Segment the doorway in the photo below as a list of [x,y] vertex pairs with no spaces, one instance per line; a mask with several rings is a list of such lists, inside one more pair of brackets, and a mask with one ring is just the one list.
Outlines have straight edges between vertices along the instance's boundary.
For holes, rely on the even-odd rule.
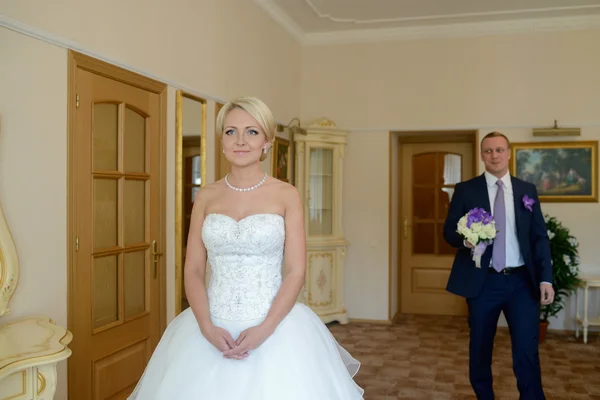
[[390,200],[394,199],[396,204],[393,232],[396,240],[391,241],[398,251],[394,258],[396,262],[394,278],[395,288],[396,313],[409,314],[451,315],[460,316],[468,315],[465,299],[449,293],[445,290],[456,250],[448,245],[443,238],[443,226],[455,184],[469,179],[475,176],[477,168],[476,148],[477,132],[473,131],[441,132],[396,133],[396,157],[393,161],[395,181],[394,190],[398,192]]
[[124,399],[130,394],[140,377],[165,328],[165,265],[162,255],[165,243],[165,151],[166,85],[76,52],[69,51],[68,206],[68,281],[68,326],[74,337],[71,346],[73,353],[68,362],[69,398],[97,400]]

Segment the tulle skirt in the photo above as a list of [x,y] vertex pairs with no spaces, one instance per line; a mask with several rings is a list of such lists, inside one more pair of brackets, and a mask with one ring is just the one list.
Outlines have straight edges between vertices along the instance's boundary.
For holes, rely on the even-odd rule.
[[[244,360],[225,359],[220,352],[203,337],[191,309],[185,310],[170,323],[129,400],[332,400],[362,400],[364,391],[352,380],[360,366],[359,362],[340,346],[320,319],[305,305],[297,303],[271,336]],[[261,323],[262,319],[247,321],[236,321],[213,318],[213,323],[229,332],[235,340],[243,330]]]

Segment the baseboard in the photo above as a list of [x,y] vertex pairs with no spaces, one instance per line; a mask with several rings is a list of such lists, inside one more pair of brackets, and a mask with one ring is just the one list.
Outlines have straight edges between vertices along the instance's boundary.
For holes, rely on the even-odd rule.
[[387,325],[391,325],[393,321],[387,320],[381,320],[365,319],[361,319],[349,318],[349,322],[352,323],[365,323],[372,324]]

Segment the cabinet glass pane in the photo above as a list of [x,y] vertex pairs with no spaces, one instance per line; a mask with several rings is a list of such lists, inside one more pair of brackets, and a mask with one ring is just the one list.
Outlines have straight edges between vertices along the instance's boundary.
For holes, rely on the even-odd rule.
[[114,171],[118,169],[118,105],[107,103],[96,103],[93,107],[93,167],[95,171],[102,170],[109,170]]
[[145,143],[145,124],[146,122],[144,116],[129,108],[126,108],[125,115],[124,144],[124,172],[145,172],[145,158],[146,154]]
[[93,302],[93,327],[98,328],[114,322],[118,320],[118,256],[114,255],[94,259],[93,264],[93,279],[94,283]]
[[137,252],[125,253],[124,258],[124,290],[125,312],[125,317],[129,317],[134,316],[145,311],[146,307],[145,300],[146,274],[146,251],[139,251]]
[[308,229],[311,236],[326,235],[331,235],[333,232],[333,149],[310,148],[309,187],[309,198],[308,203],[309,213],[308,217],[309,221]]

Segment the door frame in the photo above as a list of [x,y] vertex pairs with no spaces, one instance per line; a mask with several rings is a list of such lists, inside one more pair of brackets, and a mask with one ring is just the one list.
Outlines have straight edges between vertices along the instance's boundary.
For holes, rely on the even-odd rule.
[[[401,149],[402,145],[412,143],[450,143],[465,142],[473,144],[473,169],[475,176],[479,174],[478,168],[479,164],[479,130],[442,130],[438,131],[389,131],[389,158],[388,209],[389,220],[388,233],[389,240],[388,251],[388,319],[393,322],[398,322],[402,308],[402,298],[401,294],[402,282],[402,237],[401,233],[402,226],[401,217],[393,221],[393,183],[395,179],[398,183],[397,190],[401,192],[402,184]],[[397,293],[397,312],[392,316],[393,295],[394,285],[396,285]],[[398,165],[396,170],[393,169],[393,162],[394,146],[397,146]],[[401,216],[402,204],[402,194],[398,193],[397,215]],[[397,246],[398,252],[398,258],[395,266],[393,262],[393,246]],[[396,268],[398,276],[396,282],[393,281],[393,268]],[[396,225],[398,234],[394,241],[393,232],[394,225]]]
[[215,128],[214,135],[215,140],[214,153],[215,156],[214,161],[215,174],[214,175],[214,181],[217,181],[223,178],[227,168],[223,168],[228,162],[226,159],[222,150],[221,139],[221,133],[216,131],[216,122],[218,114],[222,107],[226,104],[219,102],[215,102],[214,117]]
[[[196,96],[182,90],[177,90],[176,95],[176,127],[175,131],[176,143],[176,151],[175,158],[176,162],[175,201],[175,304],[175,316],[179,315],[182,311],[183,283],[184,279],[183,272],[184,268],[183,257],[183,238],[184,234],[183,229],[184,224],[183,205],[183,187],[182,183],[184,174],[183,168],[183,150],[186,142],[191,142],[196,141],[200,142],[201,172],[201,187],[206,187],[206,143],[207,135],[206,131],[207,123],[207,100],[203,98]],[[183,98],[188,98],[201,104],[201,131],[199,136],[188,137],[184,137],[183,126]]]
[[[69,49],[68,56],[67,140],[68,144],[67,159],[67,326],[69,330],[73,330],[74,320],[73,313],[75,298],[73,299],[76,251],[76,237],[77,215],[76,211],[75,163],[77,139],[76,124],[76,110],[77,106],[76,79],[77,69],[85,70],[159,95],[160,106],[159,137],[159,160],[160,166],[159,171],[159,224],[158,241],[160,249],[166,249],[166,138],[167,116],[167,85],[163,83],[122,68]],[[161,336],[166,328],[166,257],[159,257],[159,315]],[[72,368],[70,368],[71,363],[69,358],[68,363],[68,386],[69,398],[73,398],[75,394],[71,392]]]

